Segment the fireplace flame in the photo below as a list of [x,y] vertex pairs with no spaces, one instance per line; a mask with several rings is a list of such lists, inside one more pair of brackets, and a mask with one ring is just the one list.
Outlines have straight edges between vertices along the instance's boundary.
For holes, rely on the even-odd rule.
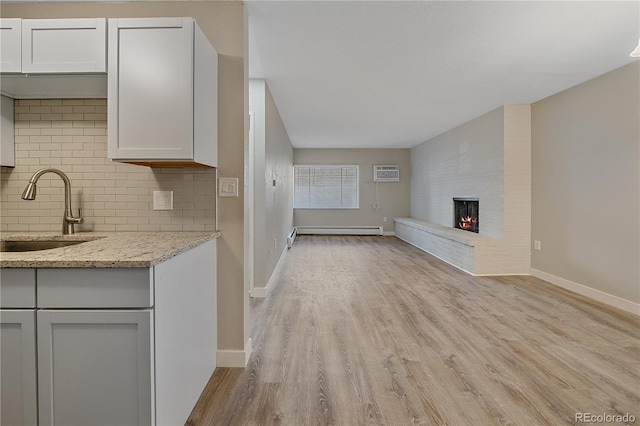
[[460,228],[464,230],[468,230],[472,228],[476,223],[477,225],[478,218],[476,217],[467,216],[465,217],[461,217],[459,224]]

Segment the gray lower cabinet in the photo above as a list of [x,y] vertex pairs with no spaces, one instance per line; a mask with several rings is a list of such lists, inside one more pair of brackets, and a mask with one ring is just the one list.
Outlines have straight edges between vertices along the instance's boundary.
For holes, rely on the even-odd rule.
[[213,240],[150,268],[68,268],[46,269],[0,269],[1,315],[1,399],[0,425],[165,425],[184,424],[215,368],[216,358],[216,244]]
[[37,425],[37,415],[36,324],[36,274],[35,269],[0,269],[0,318],[0,425]]
[[155,411],[152,403],[153,387],[153,350],[154,268],[48,268],[36,270],[37,305],[38,389],[39,425],[150,425],[155,423]]
[[148,309],[139,311],[67,310],[39,310],[37,314],[38,342],[38,376],[40,424],[73,425],[146,425],[154,423],[151,399],[153,364],[151,354],[152,311]]
[[1,391],[0,424],[5,425],[37,425],[37,393],[36,370],[36,336],[35,309],[24,310],[2,309],[0,313],[0,373]]

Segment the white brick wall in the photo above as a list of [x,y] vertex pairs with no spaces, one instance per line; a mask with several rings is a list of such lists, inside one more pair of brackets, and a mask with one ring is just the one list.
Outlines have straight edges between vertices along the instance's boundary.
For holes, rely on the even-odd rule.
[[504,204],[505,208],[504,225],[504,240],[501,266],[503,273],[521,273],[529,270],[531,263],[531,222],[532,200],[531,147],[531,105],[504,105]]
[[[107,159],[107,107],[105,99],[49,99],[45,100],[15,100],[16,168],[2,168],[0,192],[0,231],[60,231],[64,206],[64,189],[61,178],[53,174],[44,174],[38,182],[38,195],[35,201],[22,201],[20,196],[33,172],[45,167],[58,168],[67,174],[71,182],[74,216],[81,207],[85,223],[75,228],[81,231],[207,231],[215,229],[216,183],[215,169],[195,168],[152,168],[113,162]],[[152,195],[154,190],[174,190],[174,211],[152,211]]]
[[503,111],[501,107],[451,130],[411,149],[411,192],[410,203],[411,217],[443,226],[451,227],[453,223],[453,197],[479,197],[479,215],[480,235],[496,238],[502,237],[504,229],[504,202]]
[[531,262],[531,114],[529,105],[506,105],[476,119],[463,124],[412,149],[411,217],[439,226],[451,227],[453,211],[452,197],[478,197],[480,201],[480,230],[478,243],[472,248],[430,232],[406,226],[399,232],[396,224],[396,234],[415,245],[454,265],[471,273],[480,275],[497,274],[528,274]]

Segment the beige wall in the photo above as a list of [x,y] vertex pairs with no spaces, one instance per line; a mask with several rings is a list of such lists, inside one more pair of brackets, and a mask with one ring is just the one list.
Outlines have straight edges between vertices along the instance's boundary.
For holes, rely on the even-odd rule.
[[[394,217],[409,217],[409,184],[411,173],[410,149],[294,149],[293,156],[294,164],[310,164],[359,165],[359,209],[329,210],[298,209],[294,210],[294,226],[355,226],[360,225],[383,226],[385,232],[394,232]],[[383,182],[377,183],[380,207],[376,212],[373,207],[376,200],[376,185],[373,181],[373,165],[400,165],[400,182]],[[383,217],[387,217],[387,223],[383,222]]]
[[[251,80],[249,85],[250,108],[254,116],[254,145],[253,149],[254,165],[254,203],[253,207],[254,221],[254,288],[265,288],[286,246],[286,239],[293,226],[293,148],[290,140],[268,86],[264,80]],[[275,179],[276,185],[272,185]]]
[[253,286],[258,288],[266,286],[265,260],[266,256],[266,198],[265,193],[266,187],[265,183],[266,129],[266,81],[253,79],[249,83],[249,109],[253,116],[252,138],[249,140],[254,144],[250,149],[252,158],[253,186],[252,218],[253,222],[253,258],[252,271]]
[[[66,173],[71,182],[73,212],[77,217],[80,208],[85,222],[76,226],[76,231],[215,231],[215,195],[216,181],[215,168],[151,168],[113,162],[107,159],[106,99],[44,99],[44,100],[15,100],[15,168],[2,168],[0,187],[0,231],[61,231],[64,208],[64,188],[62,180],[54,174],[46,174],[38,181],[38,195],[34,201],[23,201],[20,197],[32,174],[43,167],[55,167]],[[170,211],[156,211],[152,209],[153,190],[174,190],[174,209]]]
[[[270,278],[286,246],[286,240],[293,227],[293,148],[290,140],[268,86],[266,85],[265,107],[266,111],[266,126],[265,173],[264,177],[265,197],[266,258],[264,279],[266,284]],[[272,185],[275,179],[276,185]]]
[[640,63],[636,62],[540,101],[532,105],[532,177],[533,181],[532,238],[541,241],[542,250],[532,252],[532,268],[636,303],[640,302],[640,219],[639,92]]
[[[219,106],[218,123],[219,159],[218,175],[222,177],[239,177],[243,189],[245,135],[249,124],[244,120],[248,113],[246,65],[246,17],[243,3],[222,1],[182,1],[178,2],[166,1],[146,2],[88,2],[2,3],[2,17],[40,18],[109,17],[143,17],[190,16],[196,19],[199,25],[219,53],[219,67],[218,86]],[[242,193],[238,198],[223,198],[217,200],[217,222],[222,235],[218,242],[218,350],[242,350],[248,337],[248,290],[245,286],[243,269],[244,261],[244,222],[243,207],[244,197]]]

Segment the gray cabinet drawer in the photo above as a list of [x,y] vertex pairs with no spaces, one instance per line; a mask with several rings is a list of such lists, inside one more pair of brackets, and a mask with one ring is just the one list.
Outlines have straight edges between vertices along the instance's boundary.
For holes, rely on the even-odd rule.
[[0,308],[34,308],[36,305],[36,274],[35,269],[9,268],[2,268],[0,271]]
[[147,308],[153,306],[153,268],[99,268],[95,269],[37,269],[38,288],[37,297],[37,307],[42,308]]

